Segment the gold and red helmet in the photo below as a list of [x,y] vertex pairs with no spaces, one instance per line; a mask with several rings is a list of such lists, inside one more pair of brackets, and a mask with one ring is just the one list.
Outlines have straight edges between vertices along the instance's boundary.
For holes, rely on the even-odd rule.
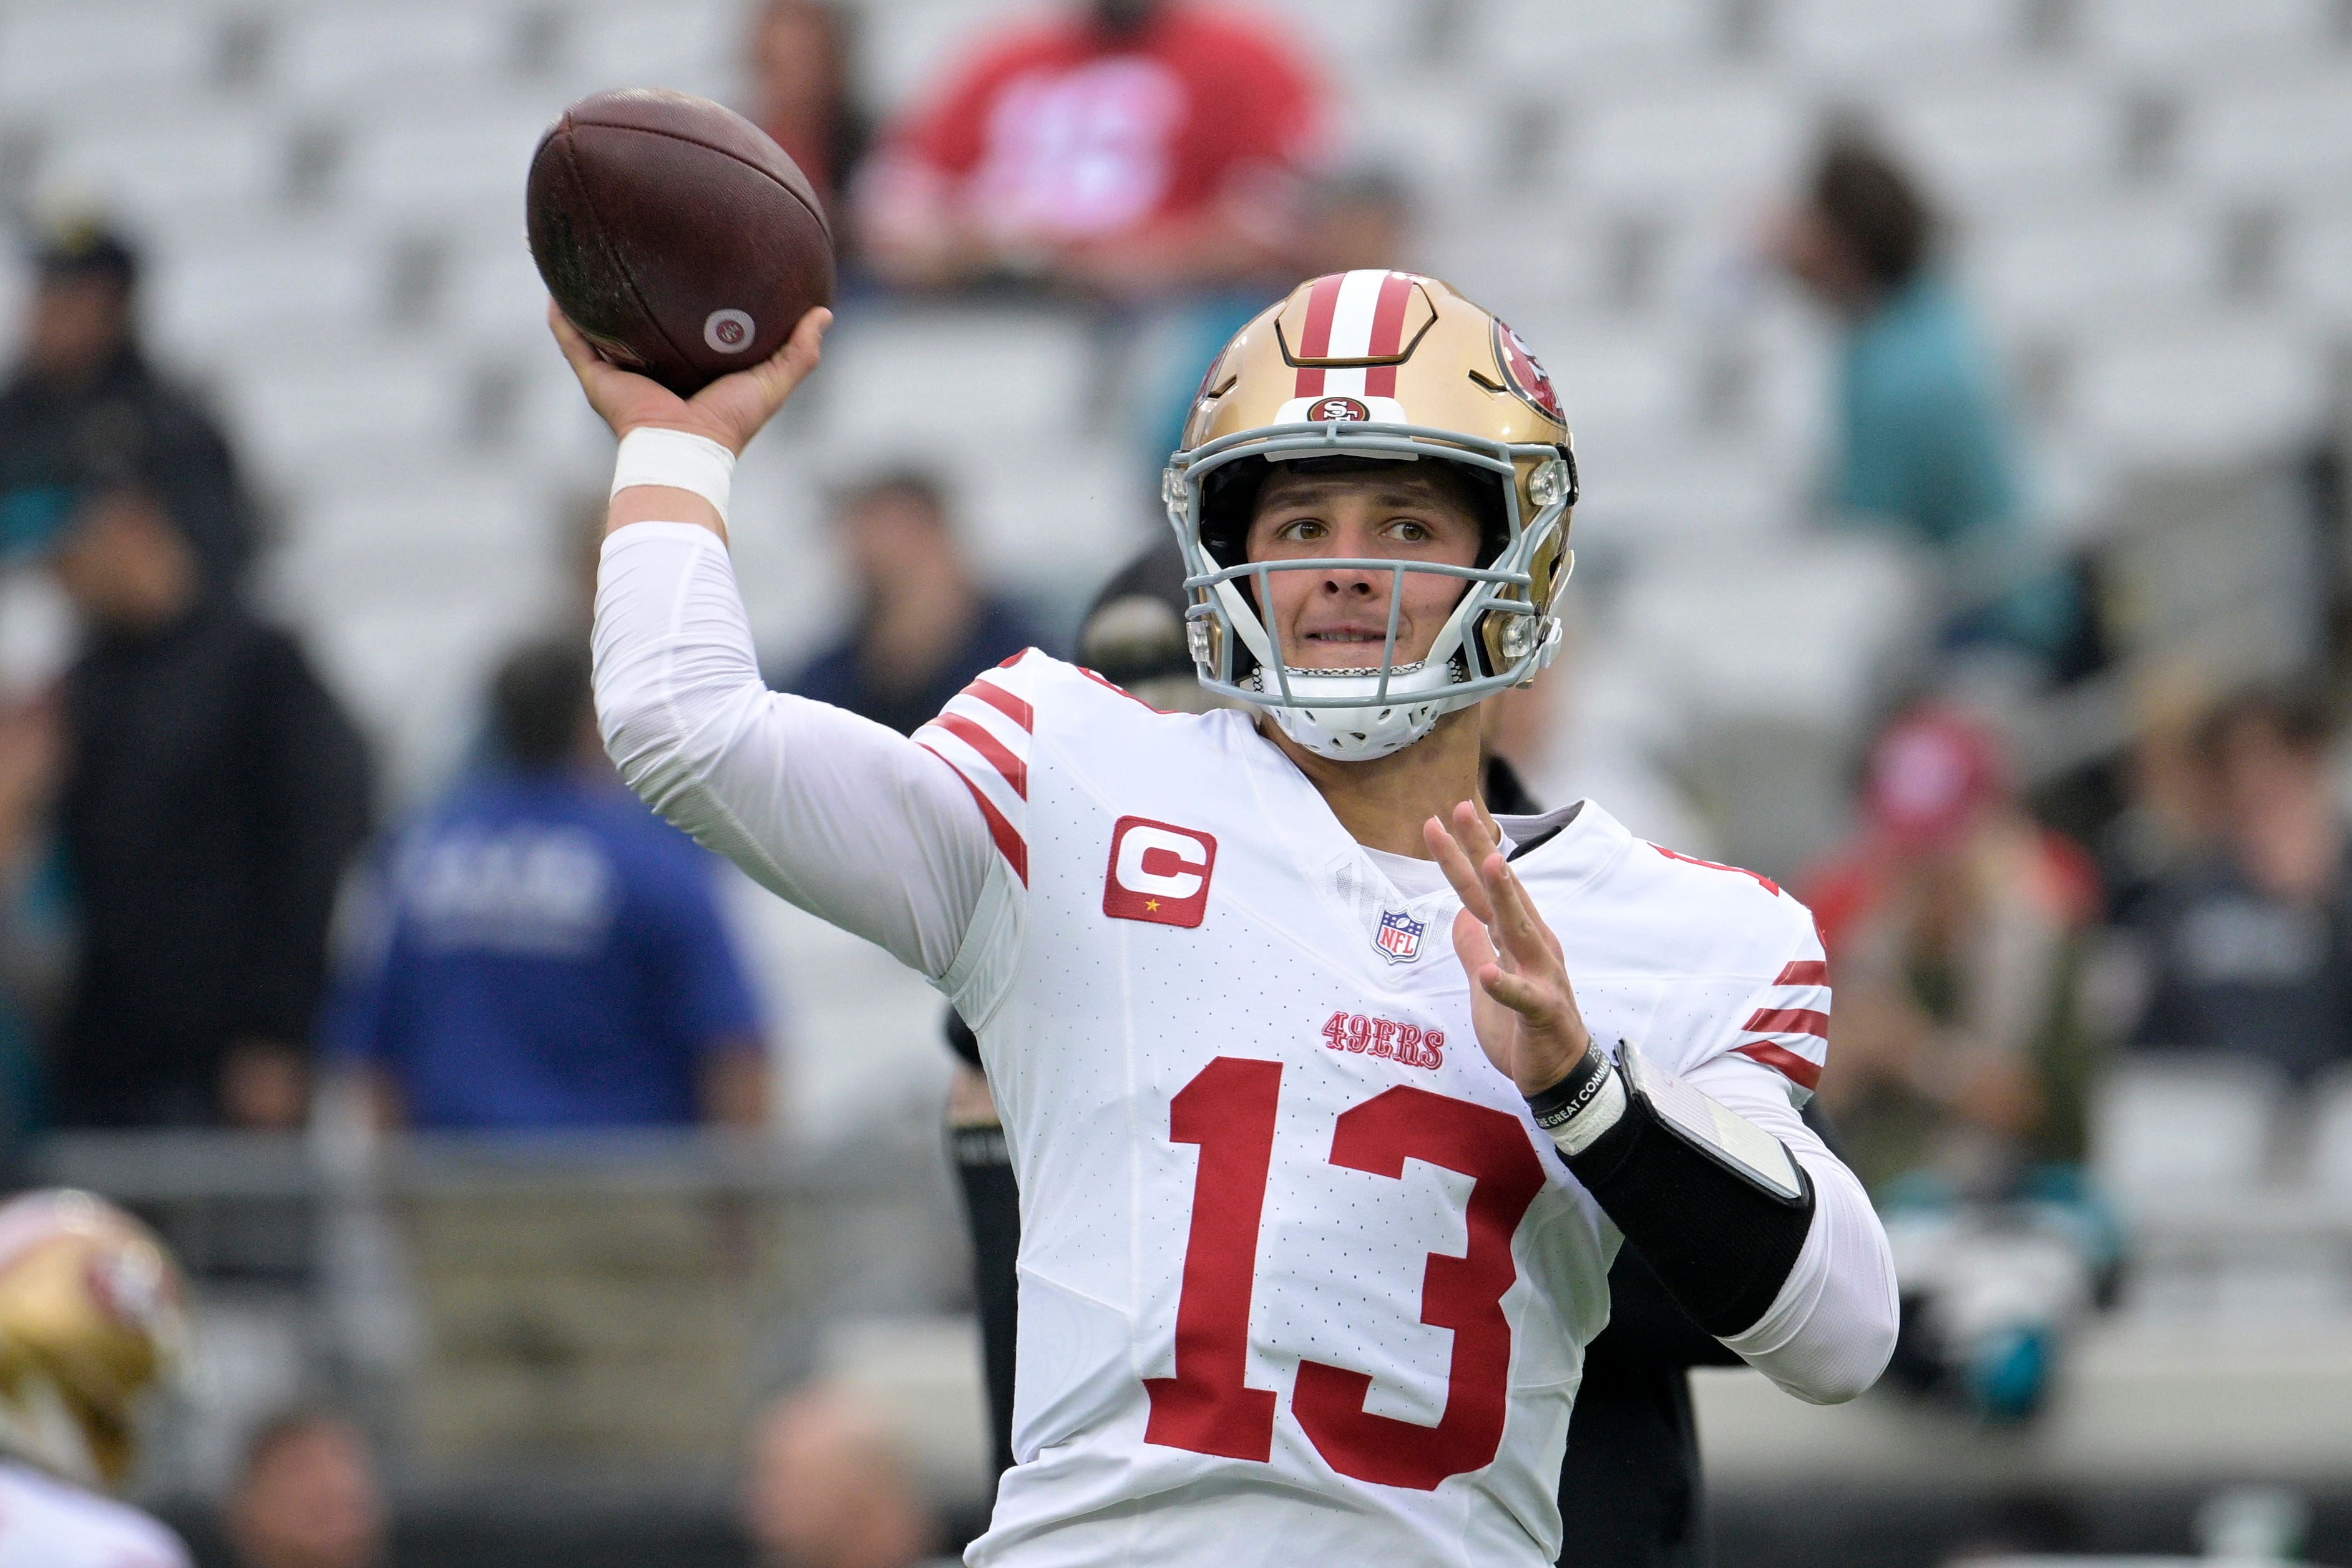
[[187,1339],[185,1295],[179,1270],[152,1232],[123,1211],[86,1192],[54,1190],[28,1194],[0,1206],[0,1448],[84,1485],[114,1485],[125,1479],[136,1455],[136,1413],[145,1394],[177,1367]]
[[[1190,648],[1204,687],[1268,710],[1289,736],[1318,754],[1345,759],[1382,757],[1424,736],[1440,716],[1533,678],[1553,657],[1560,632],[1551,606],[1573,560],[1565,541],[1579,487],[1569,429],[1550,380],[1509,327],[1439,279],[1399,271],[1360,270],[1310,279],[1237,332],[1209,368],[1163,481],[1163,497],[1186,559]],[[1248,562],[1243,549],[1254,498],[1273,464],[1334,459],[1448,462],[1480,478],[1492,496],[1479,561],[1469,568],[1381,560]],[[1399,663],[1393,619],[1380,666],[1343,671],[1299,668],[1280,656],[1276,635],[1258,612],[1270,572],[1339,566],[1391,572],[1430,571],[1464,580],[1463,597],[1423,659]]]

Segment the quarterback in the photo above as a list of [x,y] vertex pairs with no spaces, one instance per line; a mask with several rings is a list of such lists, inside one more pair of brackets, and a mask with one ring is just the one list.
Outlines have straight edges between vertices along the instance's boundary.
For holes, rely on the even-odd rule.
[[684,400],[599,358],[560,315],[552,322],[593,404],[621,436],[593,637],[600,724],[622,773],[654,807],[781,895],[884,946],[932,979],[975,1031],[1011,1146],[1023,1208],[1013,1453],[973,1564],[1548,1564],[1575,1535],[1554,1494],[1584,1346],[1604,1324],[1615,1249],[1635,1246],[1696,1322],[1795,1396],[1832,1402],[1866,1388],[1892,1352],[1896,1300],[1885,1238],[1859,1186],[1798,1115],[1826,1051],[1828,975],[1810,915],[1769,881],[1639,841],[1590,800],[1539,818],[1493,817],[1480,800],[1480,702],[1534,676],[1551,657],[1578,474],[1553,384],[1509,328],[1433,277],[1365,270],[1311,280],[1242,329],[1208,369],[1163,490],[1189,568],[1191,649],[1204,685],[1244,706],[1167,715],[1034,650],[982,674],[913,738],[762,686],[724,541],[731,459],[815,363],[826,314],[813,311],[777,358]]

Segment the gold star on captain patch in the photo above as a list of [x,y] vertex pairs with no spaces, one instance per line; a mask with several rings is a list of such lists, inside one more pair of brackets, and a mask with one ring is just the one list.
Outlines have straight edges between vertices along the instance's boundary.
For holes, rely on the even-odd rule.
[[1160,908],[1160,901],[1155,898],[1146,900],[1145,907],[1148,913],[1157,913]]

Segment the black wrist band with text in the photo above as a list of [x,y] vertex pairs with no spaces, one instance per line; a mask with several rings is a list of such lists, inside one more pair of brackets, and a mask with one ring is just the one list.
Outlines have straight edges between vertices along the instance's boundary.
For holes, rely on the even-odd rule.
[[1557,1084],[1527,1098],[1530,1113],[1538,1125],[1549,1132],[1565,1124],[1589,1105],[1609,1079],[1612,1063],[1596,1043],[1591,1043],[1576,1065]]

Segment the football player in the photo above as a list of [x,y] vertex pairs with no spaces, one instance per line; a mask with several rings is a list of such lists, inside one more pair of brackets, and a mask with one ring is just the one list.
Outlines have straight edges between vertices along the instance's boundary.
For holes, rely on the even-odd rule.
[[155,1237],[129,1215],[84,1192],[45,1190],[0,1205],[0,1568],[188,1568],[190,1558],[179,1539],[159,1521],[104,1494],[127,1478],[136,1456],[136,1412],[143,1396],[173,1368],[186,1339],[184,1293],[177,1270]]
[[1534,676],[1551,655],[1577,472],[1552,384],[1508,328],[1435,278],[1370,270],[1315,278],[1246,326],[1212,363],[1164,488],[1194,595],[1187,633],[1203,686],[1246,707],[1162,715],[1088,673],[1031,651],[979,678],[912,740],[761,685],[724,541],[731,460],[815,362],[827,313],[812,312],[777,358],[684,400],[604,361],[559,317],[553,324],[593,404],[621,436],[594,632],[600,718],[614,761],[647,801],[782,896],[882,945],[931,978],[976,1030],[1022,1195],[1015,1458],[971,1563],[1550,1563],[1566,1530],[1553,1494],[1583,1348],[1606,1319],[1611,1258],[1630,1239],[1693,1320],[1800,1397],[1843,1400],[1875,1380],[1895,1338],[1895,1290],[1884,1236],[1858,1185],[1797,1114],[1826,1052],[1827,972],[1810,915],[1769,881],[1638,841],[1591,800],[1540,817],[1492,816],[1479,800],[1480,702]]

